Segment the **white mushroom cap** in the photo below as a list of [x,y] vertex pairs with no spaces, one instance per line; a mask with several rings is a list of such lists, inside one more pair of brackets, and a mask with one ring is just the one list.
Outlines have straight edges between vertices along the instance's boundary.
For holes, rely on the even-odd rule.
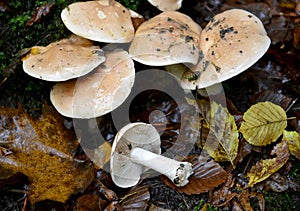
[[159,10],[164,11],[174,11],[179,9],[180,7],[181,9],[182,4],[182,0],[148,0],[148,2],[152,4],[154,6],[158,8]]
[[127,125],[120,129],[116,136],[112,146],[112,152],[110,164],[111,172],[111,176],[113,181],[117,186],[127,188],[136,185],[140,179],[141,174],[148,169],[142,165],[133,162],[130,158],[131,149],[136,147],[140,147],[156,154],[161,154],[160,143],[160,136],[154,127],[150,124],[143,123],[139,122],[140,123],[132,123]]
[[75,34],[93,40],[101,42],[116,43],[123,43],[130,42],[134,35],[134,29],[132,23],[130,14],[127,8],[122,5],[114,0],[102,0],[98,1],[77,2],[71,4],[61,12],[61,16],[62,20],[67,28]]
[[133,85],[135,76],[134,63],[125,50],[116,50],[112,52],[106,52],[106,61],[95,69],[94,71],[87,75],[74,80],[58,83],[51,89],[50,98],[54,106],[62,115],[75,118],[92,118],[101,116],[113,110],[124,102],[130,92]]
[[199,38],[202,28],[189,17],[181,13],[172,11],[165,11],[158,15],[141,24],[137,30],[134,38],[129,48],[129,52],[133,59],[139,62],[147,65],[158,66],[180,63],[190,63],[194,64],[198,63],[199,53],[198,47],[199,43]]
[[192,70],[196,77],[192,80],[183,76],[183,85],[191,89],[200,88],[204,88],[231,78],[247,69],[251,66],[265,54],[270,44],[270,39],[267,34],[261,21],[254,15],[244,10],[238,9],[232,9],[221,13],[212,18],[212,19],[202,31],[199,48],[203,51],[204,57]]
[[74,35],[69,38],[61,40],[57,42],[52,43],[45,47],[41,46],[36,46],[32,47],[29,53],[22,59],[24,72],[25,72],[31,76],[41,79],[49,81],[64,81],[84,75],[91,71],[105,60],[104,54],[102,50],[97,46],[93,46],[91,41]]

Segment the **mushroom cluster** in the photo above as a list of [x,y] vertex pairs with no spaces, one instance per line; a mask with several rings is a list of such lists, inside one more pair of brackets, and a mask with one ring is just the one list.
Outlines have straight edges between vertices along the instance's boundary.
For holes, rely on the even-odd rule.
[[[228,10],[217,15],[203,29],[188,16],[177,11],[181,6],[181,0],[148,1],[162,11],[160,14],[143,22],[135,31],[131,18],[131,11],[114,0],[100,0],[98,1],[77,2],[71,4],[61,12],[61,18],[66,27],[74,34],[68,38],[52,43],[45,47],[41,46],[34,46],[26,56],[22,59],[24,72],[39,79],[58,82],[51,91],[50,98],[55,108],[64,116],[75,118],[96,118],[112,111],[123,103],[130,93],[135,79],[134,61],[151,66],[163,66],[179,79],[181,86],[185,89],[191,89],[206,88],[235,76],[253,65],[267,50],[270,44],[270,40],[260,20],[252,14],[246,11],[238,9]],[[150,125],[142,123],[132,123],[119,131],[112,146],[111,171],[114,182],[121,187],[127,187],[135,185],[144,171],[150,167],[158,172],[166,174],[176,185],[181,186],[188,184],[188,178],[192,173],[192,168],[190,163],[176,161],[160,155],[160,141],[158,132]],[[129,51],[117,47],[100,49],[93,41],[108,43],[129,43]],[[173,68],[174,66],[184,64],[184,68]]]

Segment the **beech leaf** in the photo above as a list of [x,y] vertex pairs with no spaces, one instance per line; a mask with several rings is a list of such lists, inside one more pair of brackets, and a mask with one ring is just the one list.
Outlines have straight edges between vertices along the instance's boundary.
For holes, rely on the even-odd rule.
[[238,132],[234,117],[228,112],[227,108],[225,108],[221,105],[213,101],[210,106],[210,109],[206,112],[202,109],[205,120],[209,127],[209,134],[207,138],[205,143],[204,148],[208,153],[212,157],[217,161],[230,161],[234,167],[233,161],[237,156],[239,141],[238,136]]
[[27,176],[30,182],[28,192],[29,200],[33,203],[47,199],[61,202],[65,202],[71,194],[74,194],[80,191],[84,191],[87,186],[92,180],[94,176],[93,169],[91,165],[83,161],[81,162],[74,159],[73,156],[78,145],[76,138],[73,133],[64,126],[64,122],[61,116],[54,110],[44,113],[40,119],[34,120],[23,111],[19,109],[0,108],[0,145],[13,152],[7,155],[0,154],[0,166],[15,172],[20,172]]
[[256,104],[252,106],[245,112],[243,117],[244,121],[240,127],[240,131],[243,135],[246,140],[251,144],[257,146],[265,146],[271,143],[276,141],[283,132],[287,125],[287,117],[285,111],[279,106],[268,101],[262,102]]
[[290,153],[298,159],[300,159],[300,134],[295,131],[286,131],[286,129],[283,133],[283,141],[284,139],[287,143]]
[[282,141],[276,145],[271,152],[271,155],[276,155],[276,157],[271,159],[267,159],[258,161],[250,170],[247,174],[247,176],[249,179],[248,186],[252,187],[253,185],[262,181],[266,179],[276,172],[288,161],[289,157],[289,150],[286,141]]
[[198,194],[207,192],[220,185],[225,182],[227,178],[227,174],[226,172],[219,164],[209,157],[203,156],[194,156],[188,158],[187,161],[192,163],[193,167],[194,174],[189,178],[189,182],[186,186],[180,187],[175,186],[171,181],[164,176],[160,176],[163,178],[164,183],[174,189],[175,189],[180,192],[188,194]]

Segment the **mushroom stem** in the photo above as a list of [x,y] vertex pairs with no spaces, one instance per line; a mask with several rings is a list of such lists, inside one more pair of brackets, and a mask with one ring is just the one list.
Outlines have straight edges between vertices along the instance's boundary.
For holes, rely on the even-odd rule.
[[180,187],[184,186],[189,182],[188,178],[193,172],[192,168],[192,164],[188,162],[180,162],[164,156],[157,154],[151,152],[138,147],[131,150],[131,160],[136,163],[140,164],[144,166],[152,169],[168,177],[176,186]]

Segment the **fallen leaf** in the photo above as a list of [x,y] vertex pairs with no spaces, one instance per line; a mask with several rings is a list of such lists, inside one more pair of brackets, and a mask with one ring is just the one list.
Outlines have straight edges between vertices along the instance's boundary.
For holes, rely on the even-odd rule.
[[61,116],[53,110],[49,110],[38,120],[33,119],[20,109],[0,108],[0,144],[13,152],[6,156],[0,155],[0,165],[5,168],[16,172],[20,172],[27,176],[30,182],[28,192],[29,200],[33,203],[47,199],[62,202],[66,201],[70,195],[84,190],[94,177],[93,169],[91,165],[83,161],[76,161],[73,156],[78,145],[76,138],[73,133],[64,126],[64,122]]
[[205,120],[209,127],[209,132],[208,136],[204,145],[204,149],[208,152],[208,154],[212,157],[217,161],[230,161],[234,167],[233,162],[237,155],[239,142],[238,136],[239,136],[237,128],[234,117],[229,113],[227,109],[213,101],[210,105],[210,109],[206,112],[202,106],[202,111]]
[[225,183],[217,190],[212,193],[212,197],[211,202],[214,206],[223,206],[228,204],[238,193],[236,190],[235,185],[235,179],[232,174],[229,174],[227,178]]
[[93,163],[99,168],[103,168],[106,163],[110,160],[111,152],[111,144],[105,141],[103,144],[99,145],[97,149],[94,150]]
[[255,104],[259,102],[263,102],[268,101],[280,106],[284,109],[286,110],[292,101],[293,99],[279,93],[274,92],[269,90],[264,90],[252,96],[250,99],[251,104]]
[[131,189],[130,190],[122,199],[120,202],[119,202],[124,211],[128,210],[129,211],[130,210],[135,211],[133,210],[140,211],[147,210],[147,208],[149,205],[150,197],[149,186],[145,185],[147,186],[137,186]]
[[267,102],[261,102],[256,104],[252,106],[245,112],[243,117],[244,121],[240,127],[240,131],[243,135],[246,140],[251,144],[257,146],[264,146],[276,141],[285,129],[287,125],[287,117],[285,111],[281,107],[270,102],[266,101]]
[[160,176],[162,177],[165,184],[174,189],[175,189],[180,192],[188,194],[198,194],[207,192],[220,185],[225,182],[227,178],[227,174],[226,172],[219,164],[209,157],[205,156],[194,156],[188,158],[187,161],[192,163],[193,167],[194,174],[189,178],[189,182],[186,186],[180,187],[175,186],[171,181],[164,176]]
[[89,210],[95,211],[99,211],[103,210],[99,206],[101,202],[101,198],[95,194],[87,194],[80,196],[76,201],[76,203],[74,209],[74,210],[81,211],[91,211]]
[[105,210],[110,211],[120,210],[125,211],[145,211],[148,209],[150,198],[149,186],[148,185],[144,185],[142,186],[136,186],[130,189],[126,195],[119,200],[121,201],[113,201],[109,204]]
[[283,133],[283,141],[284,139],[287,143],[290,153],[298,159],[300,159],[300,134],[295,131],[288,131],[284,130]]
[[55,5],[55,3],[53,2],[51,3],[47,3],[39,7],[37,7],[35,13],[34,13],[29,21],[27,21],[26,26],[30,26],[37,22],[41,22],[42,16],[46,16],[50,11],[51,7]]
[[286,141],[282,141],[276,145],[271,152],[271,155],[276,155],[276,157],[271,159],[267,159],[258,161],[250,170],[246,175],[249,179],[248,186],[251,187],[257,183],[263,181],[279,170],[288,160],[290,155],[288,147]]

